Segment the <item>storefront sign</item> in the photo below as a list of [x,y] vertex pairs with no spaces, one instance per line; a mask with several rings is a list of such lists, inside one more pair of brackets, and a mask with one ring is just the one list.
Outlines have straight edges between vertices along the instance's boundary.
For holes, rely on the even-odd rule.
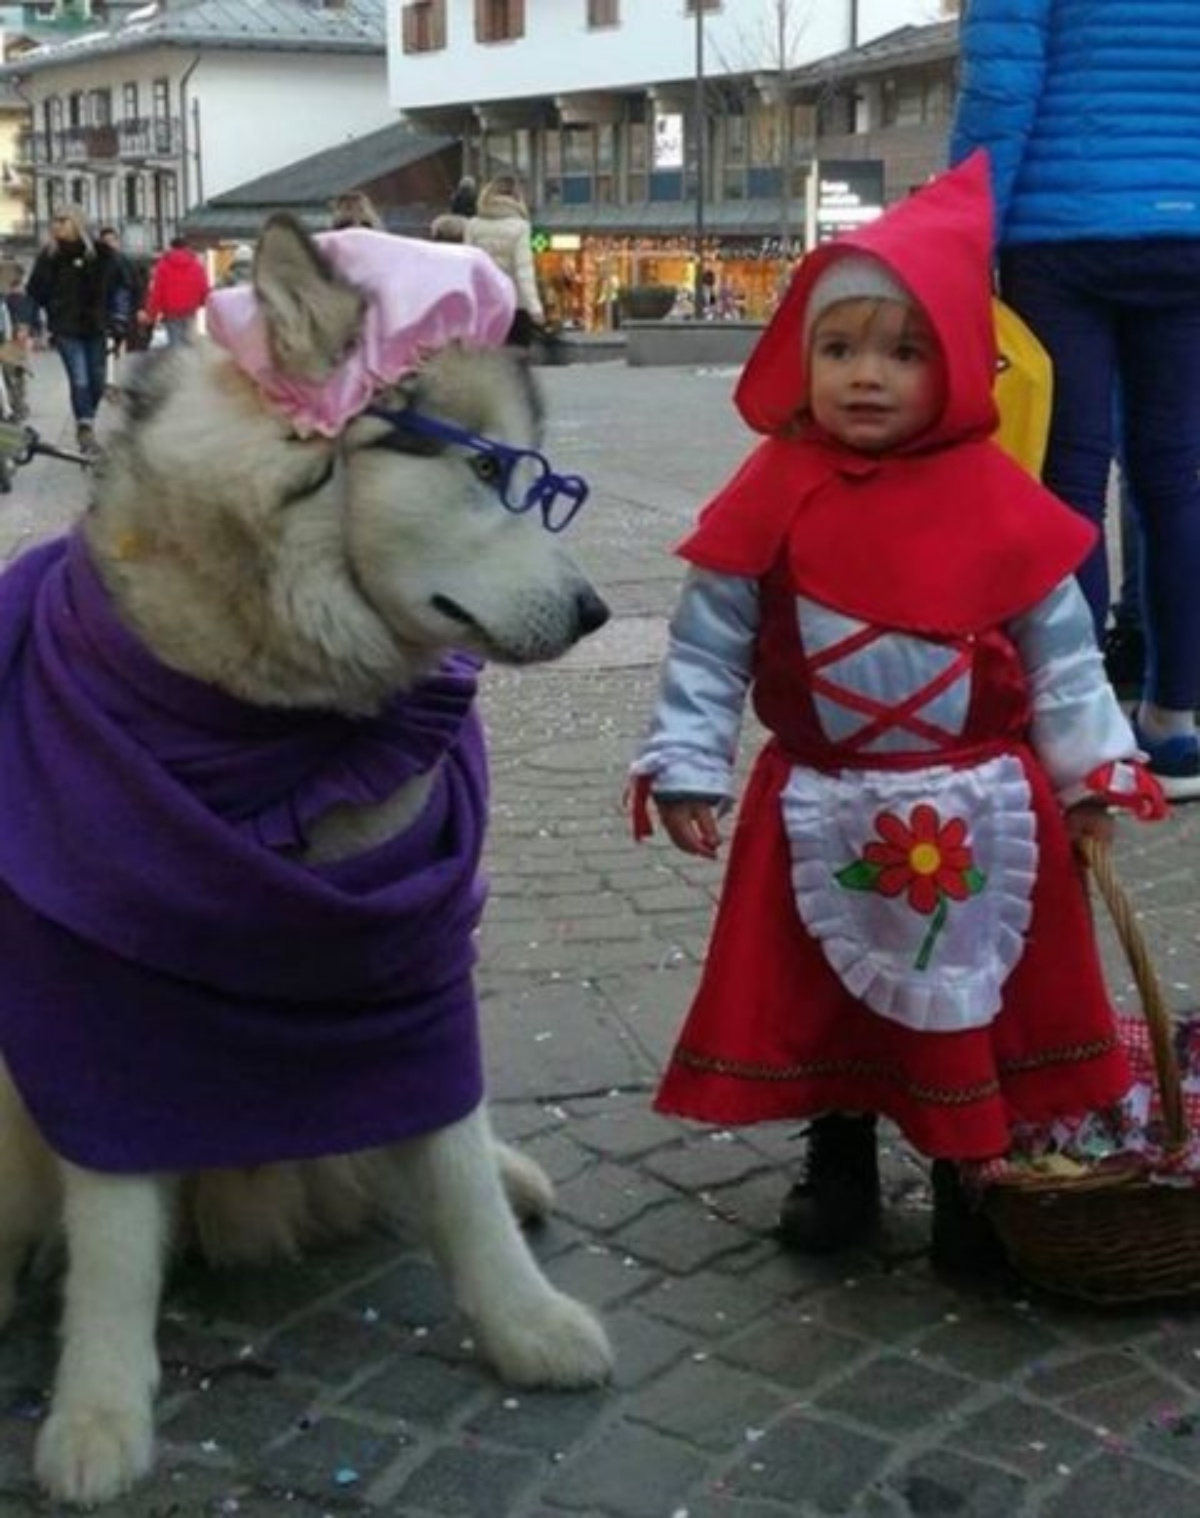
[[654,122],[653,167],[657,169],[681,169],[684,164],[684,117],[680,114],[655,115]]
[[548,246],[550,251],[559,252],[578,252],[582,249],[583,240],[581,234],[550,234]]
[[822,242],[876,219],[884,210],[884,166],[882,160],[862,160],[858,161],[820,161],[817,166],[816,205],[817,241]]

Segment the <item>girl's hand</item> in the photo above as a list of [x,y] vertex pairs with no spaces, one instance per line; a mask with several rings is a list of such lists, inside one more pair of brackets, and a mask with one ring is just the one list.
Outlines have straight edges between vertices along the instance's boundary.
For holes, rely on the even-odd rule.
[[1106,847],[1112,844],[1114,836],[1114,820],[1103,802],[1085,800],[1068,809],[1065,816],[1069,836],[1073,845],[1087,839]]
[[715,810],[710,802],[698,800],[678,800],[674,801],[655,801],[662,825],[674,845],[684,853],[711,859],[716,858],[721,844],[721,838]]

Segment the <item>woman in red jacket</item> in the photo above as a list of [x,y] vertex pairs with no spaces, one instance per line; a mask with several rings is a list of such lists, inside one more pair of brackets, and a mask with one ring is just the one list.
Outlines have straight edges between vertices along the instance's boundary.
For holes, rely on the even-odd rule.
[[138,313],[138,320],[150,325],[161,319],[165,326],[168,344],[173,345],[189,340],[195,332],[196,315],[206,300],[210,289],[207,273],[201,260],[191,251],[183,237],[176,237],[154,267],[145,308]]

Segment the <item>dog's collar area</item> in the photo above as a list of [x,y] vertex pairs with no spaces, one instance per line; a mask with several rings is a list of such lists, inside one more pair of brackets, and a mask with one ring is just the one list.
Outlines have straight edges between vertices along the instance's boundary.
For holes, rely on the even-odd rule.
[[543,453],[530,449],[518,448],[411,410],[372,405],[363,413],[386,422],[393,431],[469,449],[475,456],[476,471],[494,490],[507,510],[517,515],[538,508],[545,529],[555,534],[567,528],[587,500],[590,487],[580,475],[556,473]]

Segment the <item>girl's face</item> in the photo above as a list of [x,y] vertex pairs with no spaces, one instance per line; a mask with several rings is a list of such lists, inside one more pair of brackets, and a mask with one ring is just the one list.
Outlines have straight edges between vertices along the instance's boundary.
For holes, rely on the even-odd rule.
[[63,243],[72,243],[80,240],[74,221],[69,217],[57,216],[52,219],[51,228],[52,234],[57,241]]
[[918,307],[892,300],[857,299],[838,302],[820,315],[812,331],[809,370],[809,409],[815,421],[838,441],[861,452],[878,455],[899,447],[931,426],[940,414],[945,400],[945,373],[941,351],[928,320]]

